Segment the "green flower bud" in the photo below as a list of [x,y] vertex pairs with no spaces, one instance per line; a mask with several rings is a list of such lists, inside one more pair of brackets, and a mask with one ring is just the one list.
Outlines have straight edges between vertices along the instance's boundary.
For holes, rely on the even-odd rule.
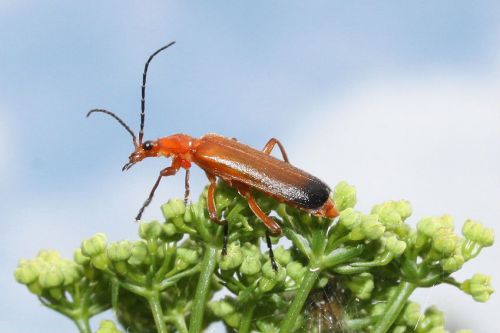
[[384,302],[381,302],[374,304],[371,309],[371,316],[377,316],[382,315],[385,313],[386,309],[386,305]]
[[131,251],[131,255],[128,260],[127,262],[131,265],[133,266],[137,266],[143,263],[146,259],[148,255],[148,251],[146,243],[142,241],[138,241],[133,244]]
[[286,269],[281,266],[278,263],[278,271],[275,271],[272,266],[271,261],[266,261],[262,267],[262,272],[264,277],[275,280],[275,281],[279,283],[285,281],[287,274]]
[[210,302],[208,305],[212,312],[218,317],[223,318],[235,312],[235,308],[232,304],[225,300],[219,300],[221,301]]
[[122,275],[122,276],[127,274],[129,270],[128,264],[127,263],[123,261],[118,261],[120,262],[115,262],[113,265],[115,271],[120,275]]
[[460,254],[459,253],[455,253],[454,255],[448,258],[443,259],[442,262],[442,266],[444,271],[448,273],[451,273],[459,270],[463,265],[465,261],[464,257]]
[[89,257],[93,257],[96,256],[104,251],[106,247],[107,243],[107,238],[105,234],[103,233],[98,233],[91,238],[83,241],[81,246],[82,252],[82,254]]
[[110,260],[115,262],[120,261],[124,261],[128,259],[132,254],[131,251],[133,246],[131,242],[124,240],[126,241],[122,241],[110,244],[107,249],[107,254]]
[[253,275],[258,273],[261,269],[262,265],[260,261],[259,257],[251,256],[244,256],[243,262],[242,263],[239,269],[240,272],[245,275]]
[[81,268],[74,263],[74,262],[67,260],[64,265],[61,266],[60,269],[62,273],[64,278],[64,282],[63,284],[64,286],[68,286],[72,284],[81,278],[82,274]]
[[434,306],[430,306],[425,312],[425,316],[421,323],[420,323],[419,327],[421,326],[425,328],[424,332],[431,329],[432,328],[436,328],[443,327],[445,322],[445,320],[444,313]]
[[186,206],[183,200],[181,199],[172,199],[174,200],[170,200],[165,204],[161,206],[162,211],[164,216],[167,220],[176,218],[177,217],[183,217],[186,211]]
[[292,278],[295,282],[301,281],[307,270],[308,269],[301,264],[302,263],[295,261],[291,261],[286,267],[287,272],[291,279]]
[[171,237],[177,234],[177,230],[174,224],[170,223],[165,223],[163,226],[163,232],[168,236],[166,237]]
[[388,251],[395,257],[399,257],[406,249],[407,244],[403,241],[399,240],[396,236],[392,235],[388,237],[387,236],[385,246]]
[[87,265],[90,261],[90,257],[84,255],[81,248],[77,248],[74,253],[74,255],[73,257],[75,262],[83,266]]
[[52,263],[57,262],[61,259],[61,255],[59,252],[52,250],[41,250],[38,254],[37,259],[41,260],[48,263]]
[[292,255],[291,257],[291,252],[290,250],[286,250],[283,246],[278,246],[274,251],[274,255],[276,260],[280,265],[285,266],[291,261]]
[[421,309],[420,304],[413,302],[409,301],[405,307],[402,318],[406,326],[412,327],[416,327],[419,322],[421,318]]
[[41,271],[40,272],[38,282],[39,282],[41,287],[44,288],[52,288],[57,287],[62,285],[64,281],[64,276],[60,269],[57,267],[52,265]]
[[403,219],[398,208],[401,209],[400,204],[394,201],[390,201],[374,206],[371,213],[379,215],[379,221],[385,226],[387,230],[394,231],[403,223]]
[[475,273],[472,278],[464,281],[461,286],[461,289],[465,292],[471,295],[476,301],[480,302],[484,302],[488,301],[490,297],[494,290],[491,284],[491,277],[480,273]]
[[406,200],[400,200],[395,203],[395,208],[403,221],[405,220],[412,215],[412,207],[410,202]]
[[31,292],[36,295],[41,296],[44,290],[41,285],[40,285],[38,281],[34,281],[36,282],[33,282],[28,285],[27,286],[30,291]]
[[241,319],[241,314],[239,313],[234,313],[225,317],[224,320],[228,326],[235,328],[239,327]]
[[428,217],[424,218],[418,222],[417,227],[417,231],[431,238],[433,237],[437,230],[442,229],[448,229],[453,231],[454,225],[453,218],[449,215],[445,215],[441,217]]
[[196,264],[196,263],[200,261],[199,254],[195,250],[183,248],[178,248],[177,251],[177,257],[181,260],[190,265]]
[[448,256],[455,252],[458,242],[459,244],[458,236],[451,229],[445,228],[438,228],[432,236],[433,240],[433,244],[432,242],[433,249],[445,256]]
[[374,286],[374,282],[373,277],[370,273],[360,273],[362,274],[352,276],[350,280],[345,284],[359,299],[364,300],[369,299],[373,290]]
[[149,240],[159,238],[162,232],[162,225],[157,221],[153,221],[149,223],[143,223],[145,222],[140,223],[139,228],[139,235],[142,239]]
[[342,211],[348,208],[352,208],[357,204],[356,188],[350,185],[347,182],[343,181],[339,183],[335,187],[333,195],[333,199],[339,211]]
[[363,215],[361,212],[356,211],[351,208],[347,208],[340,213],[339,223],[345,227],[349,230],[351,230],[358,226],[361,223]]
[[28,285],[29,284],[37,280],[39,275],[39,270],[36,264],[32,261],[22,261],[17,268],[14,273],[16,281],[22,284]]
[[407,328],[406,326],[396,326],[392,329],[391,333],[405,333]]
[[91,260],[92,265],[96,268],[100,270],[104,270],[105,269],[109,266],[111,262],[106,253],[101,253],[96,256],[94,256]]
[[476,243],[483,247],[487,247],[493,245],[494,241],[494,232],[492,228],[486,228],[480,223],[470,219],[465,222],[465,223],[462,229],[462,232],[466,239]]
[[112,321],[108,320],[105,320],[101,321],[99,329],[95,332],[98,333],[122,333],[122,331],[120,331]]
[[263,277],[259,280],[258,285],[259,289],[263,292],[268,292],[270,291],[276,286],[277,282],[275,279],[271,279],[266,277]]
[[438,327],[434,327],[428,332],[431,333],[449,333],[449,331],[448,331],[443,327],[445,326],[436,326]]
[[243,261],[243,254],[241,250],[241,248],[238,242],[234,242],[228,245],[227,254],[224,256],[221,255],[219,263],[219,267],[223,270],[227,270],[234,269],[241,265]]
[[63,298],[64,294],[62,289],[60,288],[51,288],[49,291],[50,296],[54,298],[55,300],[59,301]]
[[261,256],[260,248],[257,246],[248,242],[245,242],[241,248],[241,250],[242,252],[245,257],[251,256],[260,258]]
[[384,234],[385,230],[385,226],[381,223],[380,223],[378,219],[378,215],[374,214],[369,215],[363,216],[361,224],[361,231],[365,237],[366,238],[372,240],[378,239],[379,238]]

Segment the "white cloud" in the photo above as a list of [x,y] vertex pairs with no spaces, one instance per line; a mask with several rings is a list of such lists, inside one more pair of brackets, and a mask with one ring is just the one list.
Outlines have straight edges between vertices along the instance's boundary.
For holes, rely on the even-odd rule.
[[[330,101],[313,107],[314,111],[292,140],[290,156],[297,164],[333,185],[344,179],[357,186],[361,209],[367,210],[374,204],[385,200],[406,198],[413,203],[415,220],[423,216],[449,213],[455,216],[459,227],[466,218],[477,218],[490,226],[495,226],[500,219],[498,200],[500,195],[500,85],[498,81],[482,78],[459,77],[454,74],[420,74],[417,79],[393,78],[381,78],[359,87],[340,100]],[[426,304],[436,304],[448,314],[448,321],[453,328],[463,326],[482,332],[499,330],[500,326],[493,312],[500,307],[500,301],[495,297],[486,305],[475,303],[467,296],[452,288],[439,288],[433,291],[426,290],[419,292],[419,300]],[[477,270],[500,277],[500,270],[491,264],[499,254],[497,249],[487,249],[475,262],[465,267],[459,278],[469,277]],[[457,299],[457,303],[442,302],[447,299]],[[480,318],[493,318],[488,321]]]

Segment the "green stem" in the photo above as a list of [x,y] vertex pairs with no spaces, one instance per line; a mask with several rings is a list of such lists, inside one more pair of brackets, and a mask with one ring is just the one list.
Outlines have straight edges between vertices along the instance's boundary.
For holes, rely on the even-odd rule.
[[188,328],[187,328],[184,316],[181,315],[183,314],[177,313],[176,313],[172,319],[172,322],[177,329],[178,332],[181,333],[188,333]]
[[381,316],[375,325],[373,333],[386,333],[394,322],[396,321],[398,316],[404,307],[409,297],[416,288],[416,285],[406,281],[401,281],[398,287],[396,292],[389,300],[387,304],[384,312],[384,316]]
[[90,328],[89,318],[87,317],[83,318],[77,318],[73,319],[74,322],[78,328],[80,333],[92,333],[91,326]]
[[203,321],[204,311],[205,311],[208,294],[210,290],[210,281],[216,266],[217,252],[217,248],[207,244],[201,266],[200,275],[192,307],[192,310],[189,328],[189,333],[197,333],[201,332]]
[[243,315],[241,319],[238,332],[241,333],[249,333],[251,330],[251,325],[253,320],[253,316],[256,305],[255,303],[251,304],[247,304],[247,306],[244,310]]
[[295,297],[283,321],[280,329],[280,333],[288,333],[292,332],[295,326],[297,320],[300,316],[302,312],[303,307],[308,298],[308,297],[318,278],[320,271],[319,267],[309,267],[305,274]]
[[166,324],[164,320],[163,319],[163,313],[161,305],[160,300],[159,292],[156,291],[151,293],[148,297],[146,297],[150,306],[154,319],[157,330],[158,333],[166,333],[168,332]]

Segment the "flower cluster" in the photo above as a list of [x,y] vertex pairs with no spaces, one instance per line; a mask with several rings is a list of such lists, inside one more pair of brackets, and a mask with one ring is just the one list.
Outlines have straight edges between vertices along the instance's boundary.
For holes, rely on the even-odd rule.
[[[16,280],[25,285],[47,306],[71,318],[82,332],[91,332],[89,321],[91,317],[109,308],[113,309],[119,322],[127,332],[201,332],[212,323],[220,321],[232,332],[246,333],[256,331],[265,333],[314,332],[318,330],[368,332],[397,332],[437,333],[446,332],[443,314],[433,306],[423,312],[410,298],[416,288],[427,288],[442,283],[453,285],[480,302],[486,302],[493,292],[489,275],[477,274],[464,281],[457,281],[452,274],[494,242],[493,231],[474,220],[465,221],[461,236],[455,232],[453,219],[449,215],[422,218],[414,229],[407,222],[413,211],[408,201],[391,201],[375,205],[368,214],[356,209],[356,190],[345,181],[335,187],[332,195],[341,213],[337,221],[316,217],[263,195],[257,195],[257,202],[267,212],[272,212],[283,228],[284,237],[280,239],[273,237],[275,266],[265,240],[266,228],[251,211],[246,201],[233,189],[222,183],[218,185],[216,199],[217,212],[229,225],[227,254],[222,254],[224,239],[223,228],[208,219],[206,190],[197,202],[186,206],[182,200],[171,200],[161,207],[165,220],[139,224],[139,240],[109,242],[105,234],[99,233],[84,241],[75,252],[74,261],[61,258],[56,252],[42,251],[36,259],[21,261],[15,273]],[[103,320],[98,333],[120,333],[113,322]],[[226,297],[221,299],[214,296],[223,288]]]

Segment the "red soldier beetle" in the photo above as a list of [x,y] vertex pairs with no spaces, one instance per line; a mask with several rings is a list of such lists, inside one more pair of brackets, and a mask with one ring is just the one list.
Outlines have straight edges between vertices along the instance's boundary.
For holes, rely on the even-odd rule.
[[[228,230],[227,221],[219,219],[215,203],[215,194],[217,177],[236,189],[248,202],[250,208],[257,217],[262,220],[272,234],[279,235],[282,231],[280,225],[260,208],[252,192],[259,191],[275,199],[320,217],[331,218],[338,216],[338,210],[330,196],[331,190],[324,182],[290,164],[284,148],[280,141],[274,138],[270,139],[261,151],[232,139],[214,134],[208,134],[200,138],[195,138],[185,134],[176,134],[154,140],[143,141],[145,113],[145,94],[147,71],[151,60],[159,53],[176,43],[172,42],[153,53],[148,59],[144,68],[141,92],[141,120],[138,138],[127,124],[112,112],[101,109],[92,109],[87,115],[98,112],[107,114],[115,119],[131,134],[135,149],[122,169],[124,171],[129,169],[135,164],[149,157],[172,157],[172,164],[161,171],[149,195],[136,216],[136,220],[140,220],[145,208],[149,205],[162,178],[175,175],[180,169],[186,169],[185,184],[185,202],[189,195],[189,170],[194,163],[204,170],[210,182],[207,201],[210,219],[224,227],[224,240],[223,255],[226,251]],[[270,154],[277,144],[284,160],[279,160]],[[269,234],[266,233],[267,242],[271,251]],[[273,267],[277,267],[273,260]],[[269,252],[272,259],[272,251]]]

